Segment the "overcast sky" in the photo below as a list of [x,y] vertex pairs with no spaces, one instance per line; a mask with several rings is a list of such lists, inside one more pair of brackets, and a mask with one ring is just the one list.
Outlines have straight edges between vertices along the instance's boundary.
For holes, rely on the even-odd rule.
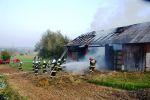
[[52,30],[53,31],[60,30],[63,34],[68,36],[70,38],[74,38],[83,32],[86,32],[89,28],[95,12],[98,7],[99,1],[101,0],[0,0],[0,46],[9,46],[14,47],[19,46],[24,47],[34,47],[35,43],[40,40],[41,35],[48,29]]
[[[53,31],[59,30],[65,35],[72,39],[76,37],[81,34],[82,34],[91,30],[91,25],[93,25],[92,29],[97,29],[97,28],[93,28],[97,25],[97,19],[99,23],[103,22],[102,24],[98,24],[104,26],[105,21],[99,18],[106,18],[104,19],[110,22],[114,19],[109,20],[109,16],[108,19],[105,16],[107,15],[113,15],[111,11],[106,12],[105,9],[110,9],[110,11],[113,7],[116,8],[113,12],[117,10],[116,6],[110,6],[113,5],[119,5],[121,4],[117,1],[133,1],[131,0],[0,0],[0,48],[1,46],[10,47],[34,47],[35,43],[39,41],[41,37],[42,34],[48,29],[52,30]],[[150,13],[150,7],[143,11],[146,11],[146,13]],[[129,3],[122,3],[122,5],[128,5]],[[130,3],[133,8],[134,8],[134,3],[133,5]],[[101,10],[103,10],[102,14]],[[116,17],[115,20],[117,20]],[[128,21],[131,22],[133,21]]]

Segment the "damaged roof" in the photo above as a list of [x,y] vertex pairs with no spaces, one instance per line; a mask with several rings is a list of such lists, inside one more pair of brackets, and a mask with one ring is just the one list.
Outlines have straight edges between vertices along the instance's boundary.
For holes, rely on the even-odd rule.
[[150,22],[146,22],[144,23],[134,24],[132,25],[121,27],[116,28],[108,30],[95,31],[84,34],[83,34],[67,44],[66,46],[81,46],[85,45],[94,46],[104,46],[106,44],[116,44],[133,43],[145,43],[150,42]]
[[96,32],[94,31],[84,34],[82,34],[82,35],[76,38],[67,44],[66,46],[76,46],[89,45],[93,40],[96,35]]
[[145,43],[150,42],[150,22],[146,22],[144,23],[143,23],[132,25],[123,32],[122,33],[117,35],[118,36],[114,36],[111,40],[110,43]]

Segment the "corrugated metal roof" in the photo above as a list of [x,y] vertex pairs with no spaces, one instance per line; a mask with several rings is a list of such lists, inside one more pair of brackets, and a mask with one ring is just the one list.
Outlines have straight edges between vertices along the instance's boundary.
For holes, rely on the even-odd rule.
[[150,22],[144,22],[146,23],[141,23],[127,26],[121,27],[116,28],[108,30],[96,31],[90,32],[86,34],[84,34],[78,37],[66,45],[67,46],[77,46],[88,45],[92,45],[90,46],[95,45],[104,46],[106,44],[111,43],[113,44],[117,43],[115,44],[130,43],[143,43],[150,42]]
[[150,42],[150,22],[145,22],[147,23],[142,23],[133,25],[120,34],[119,34],[115,37],[112,38],[110,42],[111,43],[143,43]]

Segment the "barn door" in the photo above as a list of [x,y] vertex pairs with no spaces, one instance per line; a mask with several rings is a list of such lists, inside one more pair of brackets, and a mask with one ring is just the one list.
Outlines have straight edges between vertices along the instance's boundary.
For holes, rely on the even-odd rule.
[[114,66],[116,70],[122,70],[123,60],[123,55],[122,50],[118,50],[114,51]]
[[146,71],[150,71],[150,53],[146,53]]
[[132,44],[128,45],[125,45],[124,48],[124,62],[126,70],[131,71],[143,71],[144,70],[145,62],[144,49],[143,45],[139,44]]
[[105,45],[105,61],[107,69],[106,67],[106,69],[110,70],[114,70],[115,69],[114,66],[114,61],[113,63],[114,59],[114,53],[113,46]]

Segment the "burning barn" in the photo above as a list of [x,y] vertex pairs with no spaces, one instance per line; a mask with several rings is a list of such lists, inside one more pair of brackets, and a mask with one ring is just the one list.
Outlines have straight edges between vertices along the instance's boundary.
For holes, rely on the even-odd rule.
[[97,60],[98,64],[97,66],[101,68],[104,68],[108,70],[116,70],[135,71],[146,71],[150,70],[150,22],[144,22],[146,23],[141,23],[123,27],[120,27],[106,31],[95,31],[84,34],[78,37],[66,45],[66,46],[68,50],[67,55],[67,59],[72,60],[78,61],[82,60],[87,57],[93,57]]

